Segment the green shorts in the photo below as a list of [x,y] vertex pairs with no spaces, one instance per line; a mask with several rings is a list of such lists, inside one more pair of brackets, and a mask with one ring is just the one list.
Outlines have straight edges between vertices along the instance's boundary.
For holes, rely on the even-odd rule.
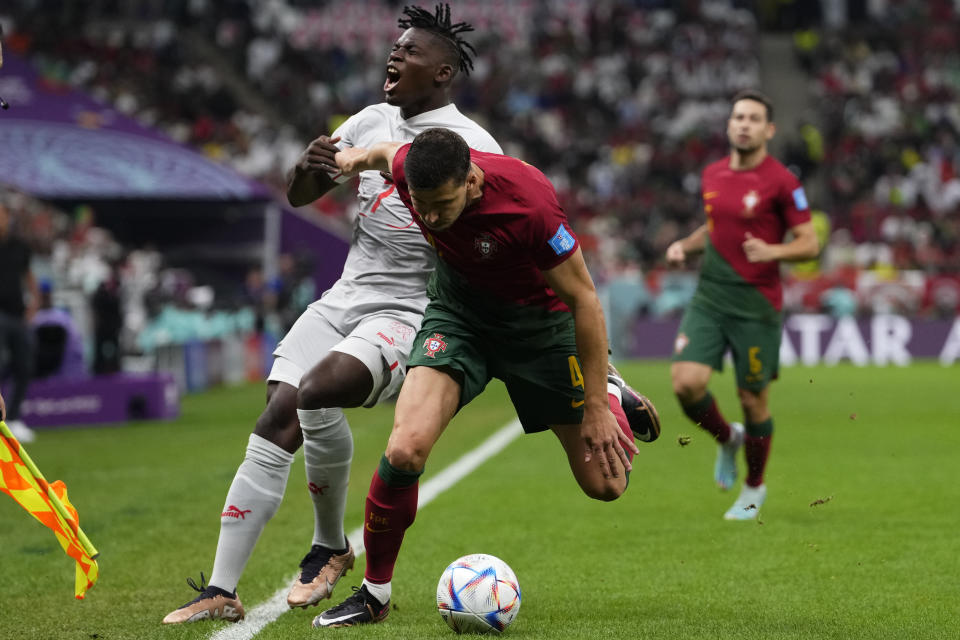
[[762,391],[772,380],[777,378],[779,370],[779,356],[782,333],[782,323],[779,319],[775,322],[743,319],[711,310],[699,305],[691,304],[684,314],[675,343],[673,362],[690,361],[705,364],[718,371],[722,371],[724,355],[729,348],[732,354],[738,387],[756,392]]
[[539,308],[506,305],[501,301],[483,300],[483,296],[473,296],[468,306],[454,298],[443,298],[442,294],[432,298],[427,308],[407,366],[447,367],[463,375],[459,409],[482,392],[488,382],[494,377],[504,381],[525,433],[541,432],[552,425],[582,423],[584,392],[580,363],[577,354],[573,318],[570,312],[552,312]]

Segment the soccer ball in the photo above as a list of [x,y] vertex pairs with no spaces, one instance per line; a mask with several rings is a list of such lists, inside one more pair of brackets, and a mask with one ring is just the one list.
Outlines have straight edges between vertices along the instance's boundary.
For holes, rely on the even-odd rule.
[[515,618],[520,608],[521,592],[516,576],[510,567],[497,557],[486,554],[470,554],[457,559],[444,570],[437,587],[437,604],[440,615],[451,629],[458,633],[499,633],[505,630]]

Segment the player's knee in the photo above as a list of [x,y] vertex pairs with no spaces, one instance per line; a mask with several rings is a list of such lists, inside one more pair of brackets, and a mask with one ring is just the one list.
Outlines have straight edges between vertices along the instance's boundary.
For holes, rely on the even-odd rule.
[[761,413],[764,408],[764,403],[761,395],[746,389],[738,389],[738,394],[741,406],[745,414],[749,416],[754,414]]
[[302,443],[302,436],[296,411],[296,396],[291,387],[287,390],[268,392],[268,404],[255,423],[254,433],[290,452],[296,451]]
[[386,450],[385,455],[388,461],[394,468],[405,471],[419,471],[424,468],[428,454],[428,450],[412,440],[398,439],[391,438]]
[[706,389],[705,385],[695,378],[681,374],[674,374],[672,377],[672,384],[674,393],[681,403],[688,404],[692,403],[702,397]]
[[605,481],[589,487],[584,487],[584,491],[588,497],[595,500],[609,502],[616,500],[625,492],[626,486],[625,478],[614,478],[604,479]]

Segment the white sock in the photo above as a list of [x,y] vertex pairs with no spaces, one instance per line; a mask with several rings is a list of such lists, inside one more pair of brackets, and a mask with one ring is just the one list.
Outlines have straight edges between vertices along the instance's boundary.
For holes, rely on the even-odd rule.
[[282,500],[294,455],[256,434],[251,434],[244,459],[239,468],[229,489],[221,516],[221,528],[214,565],[209,584],[233,593],[256,543],[266,524],[275,514]]
[[612,395],[616,398],[618,402],[622,404],[622,394],[619,386],[613,383],[608,382],[608,394]]
[[368,592],[377,600],[382,604],[386,604],[390,599],[392,591],[390,582],[379,584],[372,583],[365,579],[364,578],[362,585],[367,587]]
[[353,449],[352,433],[342,410],[336,407],[312,410],[297,409],[304,437],[304,453],[306,477],[314,507],[315,525],[313,544],[336,550],[345,547],[344,515]]

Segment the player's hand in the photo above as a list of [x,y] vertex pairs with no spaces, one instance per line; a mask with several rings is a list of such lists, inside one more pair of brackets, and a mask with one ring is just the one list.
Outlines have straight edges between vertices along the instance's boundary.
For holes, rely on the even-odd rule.
[[753,236],[750,232],[746,232],[744,241],[742,247],[747,260],[752,263],[773,261],[777,259],[773,246],[761,239]]
[[617,423],[616,419],[610,410],[605,408],[601,411],[595,411],[585,410],[580,432],[585,444],[585,462],[589,463],[596,458],[604,478],[619,477],[619,468],[615,461],[619,458],[625,471],[631,471],[632,467],[629,458],[624,450],[624,446],[630,448],[635,455],[640,451],[632,439],[628,439]]
[[4,421],[5,419],[5,405],[4,400],[2,394],[0,394],[0,421]]
[[682,266],[685,262],[686,254],[681,241],[677,240],[670,244],[666,252],[666,258],[668,263],[672,266]]
[[338,170],[345,176],[351,176],[356,175],[361,171],[367,156],[367,149],[356,147],[349,147],[339,151],[335,156],[335,159]]
[[323,135],[311,142],[299,158],[297,167],[300,171],[309,173],[316,172],[323,172],[329,175],[335,175],[340,171],[335,160],[335,155],[339,152],[339,148],[334,144],[340,141],[340,136],[333,138]]

